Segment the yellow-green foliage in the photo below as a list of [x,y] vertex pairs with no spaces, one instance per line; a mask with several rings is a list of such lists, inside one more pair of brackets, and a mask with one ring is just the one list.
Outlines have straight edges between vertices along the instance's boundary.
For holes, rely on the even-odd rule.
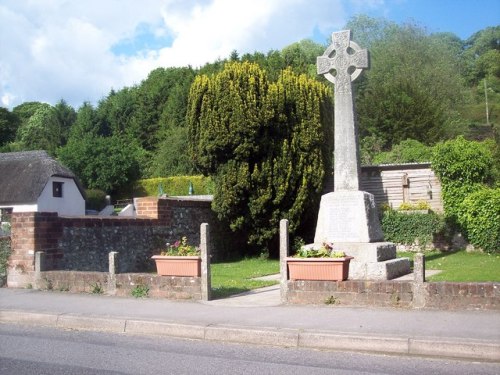
[[431,209],[431,208],[430,204],[426,201],[419,201],[415,203],[404,202],[399,206],[398,210],[402,211],[415,210],[427,210]]
[[191,181],[193,188],[193,195],[205,195],[213,193],[213,184],[211,178],[200,175],[195,176],[177,176],[162,178],[156,178],[137,180],[133,185],[133,197],[154,196],[158,196],[160,193],[160,183],[162,187],[163,193],[169,196],[178,196],[189,195],[189,186]]
[[329,169],[331,154],[331,144],[330,139],[333,128],[333,99],[327,86],[304,75],[298,75],[289,69],[283,70],[277,82],[270,82],[265,71],[254,63],[227,63],[223,71],[213,76],[198,76],[191,87],[187,115],[189,129],[190,155],[197,169],[214,177],[215,185],[212,208],[220,219],[228,221],[232,229],[243,233],[249,243],[265,251],[269,250],[278,233],[279,219],[288,218],[290,232],[294,233],[302,222],[313,220],[315,213],[309,208],[316,207],[323,184],[324,171]]

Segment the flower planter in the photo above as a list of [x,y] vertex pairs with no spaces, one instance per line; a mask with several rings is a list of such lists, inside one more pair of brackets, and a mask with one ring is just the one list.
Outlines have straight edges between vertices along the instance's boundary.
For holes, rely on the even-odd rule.
[[156,263],[157,271],[158,275],[163,276],[176,276],[201,277],[201,257],[197,256],[166,256],[156,255],[151,258],[154,259]]
[[350,261],[354,257],[347,256],[342,258],[287,258],[287,264],[290,280],[311,280],[334,281],[342,281],[348,279],[349,271],[349,265]]

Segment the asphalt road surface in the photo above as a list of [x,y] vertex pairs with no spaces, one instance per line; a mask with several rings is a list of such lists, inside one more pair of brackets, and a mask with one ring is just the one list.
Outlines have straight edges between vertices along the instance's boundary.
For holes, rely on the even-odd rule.
[[313,375],[318,374],[448,374],[500,374],[500,364],[471,362],[442,359],[373,355],[345,352],[329,352],[291,348],[264,347],[214,342],[176,339],[153,336],[149,337],[92,332],[28,327],[5,324],[0,324],[0,375],[35,375],[154,374],[215,374],[219,375],[232,374],[284,374],[288,375],[299,374]]

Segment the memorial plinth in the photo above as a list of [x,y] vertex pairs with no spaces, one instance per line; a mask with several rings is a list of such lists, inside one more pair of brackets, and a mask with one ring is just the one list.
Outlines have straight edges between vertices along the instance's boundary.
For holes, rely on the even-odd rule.
[[[343,251],[354,258],[350,264],[349,279],[362,279],[389,280],[410,272],[410,264],[407,258],[396,259],[396,245],[383,241],[383,236],[373,195],[359,190],[360,165],[358,131],[353,101],[352,83],[369,64],[368,51],[362,49],[354,42],[350,40],[350,30],[332,33],[332,42],[323,55],[317,58],[318,74],[322,74],[335,86],[335,144],[334,191],[322,196],[314,241],[314,246],[319,248],[325,242],[333,244],[334,250]],[[334,69],[336,74],[329,73]]]

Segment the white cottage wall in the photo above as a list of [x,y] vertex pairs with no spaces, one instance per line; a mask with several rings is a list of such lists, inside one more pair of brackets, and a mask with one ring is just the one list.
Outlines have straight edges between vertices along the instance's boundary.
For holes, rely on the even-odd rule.
[[[76,184],[73,179],[57,177],[51,177],[45,186],[37,202],[38,210],[40,212],[56,212],[61,216],[78,216],[85,215],[85,201]],[[62,197],[53,197],[53,182],[59,182],[63,183],[62,192]]]

